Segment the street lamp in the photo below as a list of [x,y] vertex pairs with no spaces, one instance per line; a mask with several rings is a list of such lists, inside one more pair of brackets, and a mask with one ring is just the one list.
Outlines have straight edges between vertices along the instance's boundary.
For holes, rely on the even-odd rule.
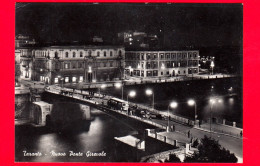
[[214,98],[210,99],[210,105],[211,103],[210,108],[210,131],[212,131],[212,110],[213,106],[216,102],[221,103],[222,103],[222,99],[217,98]]
[[213,61],[212,60],[210,66],[212,69],[212,76],[213,74],[213,70],[214,66],[215,66]]
[[127,96],[127,103],[128,101],[128,96],[133,97],[137,96],[136,95],[136,92],[134,91],[130,91],[128,95]]
[[170,117],[170,113],[169,115],[170,108],[176,108],[178,105],[178,103],[174,101],[170,103],[168,107],[168,123],[167,132],[169,132],[170,125],[169,123]]
[[152,90],[151,89],[147,89],[146,91],[146,95],[150,96],[151,94],[153,96],[152,107],[154,110],[154,94]]
[[[128,106],[129,108],[129,105],[128,96],[133,97],[137,96],[136,95],[136,92],[134,91],[130,91],[128,95],[127,96],[127,100]],[[129,114],[129,110],[128,108],[127,112],[128,116]]]
[[190,99],[189,101],[188,99],[188,105],[193,106],[194,104],[195,109],[195,113],[194,118],[195,122],[194,120],[194,127],[196,125],[197,113],[197,106],[195,100]]
[[116,82],[115,87],[119,89],[120,88],[121,88],[122,94],[122,95],[121,97],[123,101],[123,83],[117,83]]
[[57,76],[61,81],[61,86],[63,89],[63,82],[64,78],[59,75]]
[[106,85],[104,84],[102,84],[99,89],[99,98],[101,98],[101,91],[100,93],[101,89],[105,89],[106,87]]

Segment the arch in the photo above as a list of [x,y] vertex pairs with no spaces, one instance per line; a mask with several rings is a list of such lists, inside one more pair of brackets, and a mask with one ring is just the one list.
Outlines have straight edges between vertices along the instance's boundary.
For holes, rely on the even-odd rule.
[[36,108],[33,112],[33,123],[40,125],[42,122],[42,112],[41,107],[36,107]]
[[119,57],[123,56],[122,55],[122,51],[120,49],[119,51]]
[[59,57],[59,55],[57,51],[55,53],[55,58],[58,59]]

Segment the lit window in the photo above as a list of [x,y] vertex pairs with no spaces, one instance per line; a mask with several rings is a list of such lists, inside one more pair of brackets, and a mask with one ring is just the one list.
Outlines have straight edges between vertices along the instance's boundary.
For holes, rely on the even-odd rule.
[[58,78],[54,78],[54,83],[58,83]]
[[76,82],[76,77],[72,77],[72,82]]
[[63,68],[68,69],[69,69],[69,64],[67,63],[65,63],[65,67]]
[[65,77],[65,83],[68,83],[69,81],[69,77]]
[[79,78],[79,82],[83,82],[83,76],[80,76]]

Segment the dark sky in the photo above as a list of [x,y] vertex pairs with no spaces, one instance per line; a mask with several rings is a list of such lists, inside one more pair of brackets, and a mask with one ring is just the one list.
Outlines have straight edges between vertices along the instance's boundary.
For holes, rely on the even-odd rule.
[[84,41],[96,35],[101,36],[107,41],[111,41],[116,37],[118,32],[129,30],[133,30],[144,31],[148,33],[153,33],[159,36],[165,36],[165,44],[168,46],[188,46],[201,47],[224,46],[241,46],[242,42],[242,23],[243,13],[241,4],[146,4],[102,4],[80,3],[16,3],[16,34],[28,34],[38,40],[43,42],[50,41]]

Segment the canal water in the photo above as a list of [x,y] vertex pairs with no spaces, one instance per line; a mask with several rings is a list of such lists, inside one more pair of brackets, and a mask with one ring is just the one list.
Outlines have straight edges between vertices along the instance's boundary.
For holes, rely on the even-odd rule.
[[[118,137],[127,135],[132,134],[134,130],[128,126],[119,121],[112,118],[108,115],[98,110],[91,110],[92,121],[86,121],[84,125],[89,125],[89,128],[76,132],[64,132],[52,131],[51,129],[43,127],[34,127],[30,125],[16,126],[15,129],[15,160],[21,162],[89,162],[116,162],[119,154],[117,154],[116,150],[114,137]],[[93,157],[89,156],[86,156],[86,152],[90,154],[90,152],[97,153],[103,153],[103,156],[97,156]],[[36,153],[38,152],[42,154],[42,156],[30,157],[32,156],[26,156],[25,151],[28,153]],[[69,156],[71,152],[77,153],[79,152],[83,153],[83,156]],[[66,153],[66,156],[54,156],[59,153]],[[131,158],[128,159],[131,161]]]

